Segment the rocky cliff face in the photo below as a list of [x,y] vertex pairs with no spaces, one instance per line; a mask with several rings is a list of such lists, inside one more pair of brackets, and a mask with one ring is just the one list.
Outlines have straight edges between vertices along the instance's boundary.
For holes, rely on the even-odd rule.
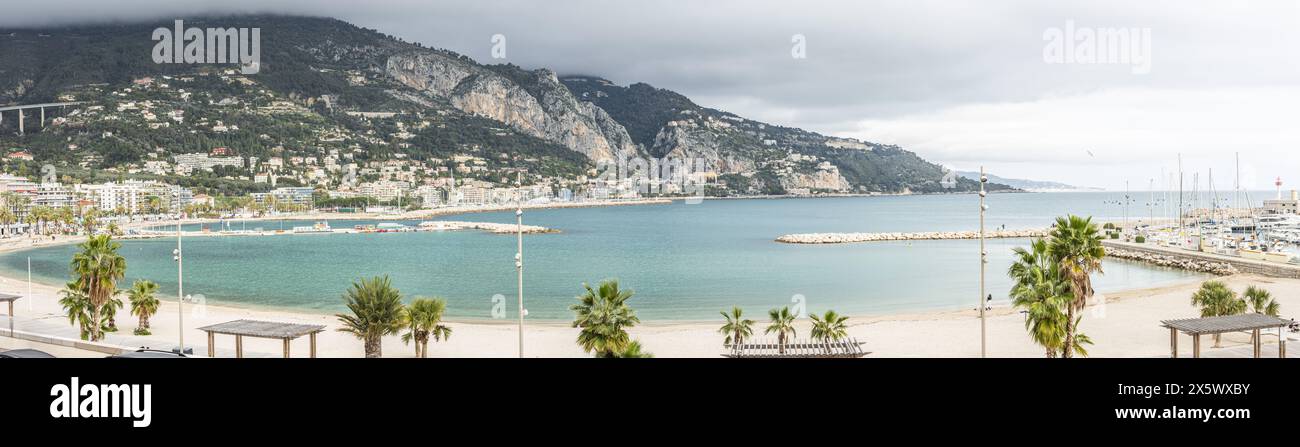
[[560,143],[597,161],[638,156],[640,152],[623,127],[597,106],[576,100],[568,89],[560,84],[554,73],[548,70],[538,70],[528,73],[527,89],[515,81],[469,61],[433,52],[409,52],[389,56],[385,72],[400,83],[446,100],[462,111],[494,119],[530,135]]
[[784,189],[806,188],[812,190],[837,191],[849,191],[852,187],[835,166],[829,162],[817,164],[814,157],[797,156],[816,168],[796,168],[793,164],[787,163],[789,150],[780,146],[766,144],[749,131],[740,129],[729,121],[704,117],[697,113],[684,113],[685,118],[669,122],[657,133],[650,153],[661,153],[670,158],[693,159],[704,159],[708,168],[720,174],[748,174],[765,168],[774,173]]
[[848,182],[839,172],[835,166],[824,166],[811,173],[805,173],[797,172],[789,173],[781,177],[782,187],[787,190],[792,190],[798,188],[805,188],[812,190],[847,191],[852,187]]
[[656,134],[653,152],[664,154],[664,158],[668,158],[688,160],[703,159],[708,169],[721,173],[740,173],[753,171],[757,165],[751,158],[735,154],[723,146],[716,134],[700,127],[687,120],[671,122]]

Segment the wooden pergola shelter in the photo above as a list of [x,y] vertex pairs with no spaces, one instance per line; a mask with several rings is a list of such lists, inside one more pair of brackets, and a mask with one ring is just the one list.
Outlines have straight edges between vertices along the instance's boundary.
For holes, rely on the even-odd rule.
[[859,358],[869,354],[861,348],[864,343],[851,338],[830,342],[799,340],[788,341],[783,347],[774,340],[755,340],[729,346],[728,352],[721,355],[730,358]]
[[1216,335],[1233,332],[1251,332],[1253,341],[1253,356],[1258,359],[1261,355],[1262,344],[1261,329],[1278,328],[1279,358],[1285,358],[1286,354],[1282,328],[1288,325],[1289,321],[1276,317],[1257,313],[1249,313],[1237,315],[1169,320],[1161,321],[1163,327],[1169,328],[1171,340],[1171,358],[1178,358],[1178,333],[1181,332],[1193,337],[1193,358],[1199,358],[1201,350],[1200,335]]
[[0,302],[6,302],[8,305],[8,319],[10,335],[12,336],[14,332],[14,301],[23,297],[19,295],[0,293]]
[[283,341],[283,351],[285,359],[290,357],[290,342],[294,339],[304,336],[309,336],[310,342],[310,357],[315,358],[317,354],[317,347],[316,334],[324,330],[324,325],[297,324],[252,320],[237,320],[223,323],[197,328],[208,333],[208,357],[215,357],[214,339],[216,334],[234,335],[236,344],[236,358],[243,358],[243,337],[279,339]]

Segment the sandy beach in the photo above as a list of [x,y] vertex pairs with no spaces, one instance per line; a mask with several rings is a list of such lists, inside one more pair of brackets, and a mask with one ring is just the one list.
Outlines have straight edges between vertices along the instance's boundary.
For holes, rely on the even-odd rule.
[[[1198,316],[1189,299],[1200,283],[1194,282],[1165,287],[1125,291],[1097,297],[1085,311],[1082,329],[1096,344],[1089,348],[1092,357],[1164,357],[1169,355],[1169,332],[1160,326],[1160,320]],[[980,350],[978,313],[972,310],[894,315],[854,315],[850,320],[849,335],[864,342],[870,357],[977,357]],[[339,325],[334,315],[282,310],[248,309],[211,304],[201,306],[185,305],[185,341],[198,355],[205,355],[207,338],[197,327],[239,319],[252,319],[325,325],[327,330],[319,335],[319,357],[362,357],[362,343],[351,335],[336,331]],[[648,321],[628,331],[657,357],[718,357],[722,352],[721,320],[713,322]],[[518,353],[516,321],[450,321],[455,332],[449,341],[430,345],[430,357],[515,357]],[[18,329],[71,338],[77,336],[57,301],[57,286],[33,283],[30,297],[22,298],[15,306]],[[1041,357],[1043,351],[1029,340],[1023,326],[1023,318],[1015,309],[999,307],[987,314],[987,337],[990,357]],[[153,336],[139,337],[131,335],[137,320],[124,308],[117,317],[120,330],[106,342],[124,346],[169,349],[177,344],[179,323],[176,302],[166,295],[159,311],[152,319]],[[524,352],[525,357],[585,357],[575,342],[577,331],[564,322],[526,322]],[[1235,290],[1241,291],[1248,285],[1260,285],[1270,290],[1282,306],[1283,317],[1292,318],[1300,307],[1300,281],[1243,274],[1222,278]],[[246,357],[277,357],[283,355],[280,341],[249,339],[244,342]],[[21,238],[0,241],[0,251],[80,241],[82,237],[62,236],[54,240]],[[384,339],[384,357],[414,357],[413,348],[402,344],[398,335]],[[1223,349],[1206,348],[1205,357],[1245,347],[1250,338],[1243,334],[1226,335]],[[0,277],[0,292],[27,295],[27,278]],[[234,338],[217,336],[217,356],[233,356]],[[745,309],[756,322],[756,332],[762,332],[765,309]],[[308,343],[305,338],[293,343],[294,356],[306,356]],[[22,347],[24,342],[0,336],[0,348]],[[1265,337],[1265,354],[1276,357],[1275,338]],[[103,356],[100,353],[63,350],[62,355]],[[1190,355],[1191,340],[1187,337],[1179,342],[1184,355]],[[798,326],[799,336],[806,336],[810,324],[802,319]]]

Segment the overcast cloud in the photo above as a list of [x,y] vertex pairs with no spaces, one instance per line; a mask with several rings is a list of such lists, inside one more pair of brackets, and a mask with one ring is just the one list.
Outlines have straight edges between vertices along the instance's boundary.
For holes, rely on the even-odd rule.
[[[1159,2],[1104,1],[1072,2],[1012,1],[703,2],[523,1],[343,1],[233,0],[181,3],[159,0],[96,1],[50,0],[4,5],[0,27],[170,17],[201,13],[275,12],[331,16],[431,46],[451,49],[491,64],[491,35],[507,37],[507,61],[529,68],[549,67],[562,74],[597,74],[621,84],[643,82],[681,92],[699,103],[763,121],[904,146],[931,160],[966,170],[983,165],[999,175],[1123,189],[1125,181],[1142,190],[1182,153],[1188,170],[1218,169],[1219,188],[1230,188],[1233,152],[1241,152],[1244,186],[1270,189],[1273,176],[1300,182],[1300,134],[1294,121],[1300,114],[1300,2],[1167,1]],[[1067,20],[1082,28],[1150,28],[1151,73],[1135,75],[1130,64],[1049,64],[1044,61],[1044,30],[1065,27]],[[807,37],[807,59],[791,58],[791,37],[797,33]]]

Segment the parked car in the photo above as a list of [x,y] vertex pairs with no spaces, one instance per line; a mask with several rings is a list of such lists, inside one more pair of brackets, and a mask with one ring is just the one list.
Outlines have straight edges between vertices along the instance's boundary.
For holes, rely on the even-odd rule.
[[186,358],[187,356],[183,354],[171,351],[156,350],[143,348],[133,352],[128,352],[110,356],[107,358]]
[[53,355],[36,349],[18,349],[14,350],[0,351],[0,358],[56,358]]

